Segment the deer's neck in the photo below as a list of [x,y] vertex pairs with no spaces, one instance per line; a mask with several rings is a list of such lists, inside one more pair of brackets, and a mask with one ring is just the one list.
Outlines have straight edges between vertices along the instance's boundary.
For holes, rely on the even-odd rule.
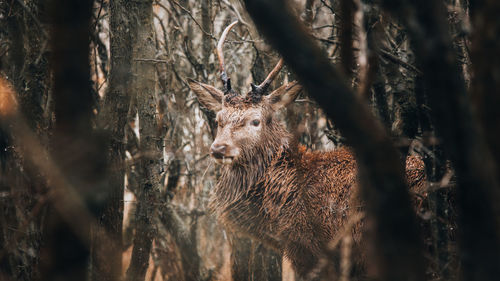
[[229,166],[223,167],[221,176],[215,190],[216,202],[220,209],[226,209],[230,206],[236,206],[238,202],[246,199],[252,191],[252,188],[264,178],[268,172],[270,166],[274,159],[278,159],[284,155],[290,153],[288,138],[283,137],[279,142],[262,145],[246,153],[243,157],[246,157],[247,161]]
[[283,144],[278,147],[261,147],[248,153],[250,157],[246,162],[233,165],[224,168],[220,179],[220,183],[239,192],[245,192],[263,177],[273,159],[288,151],[288,144]]

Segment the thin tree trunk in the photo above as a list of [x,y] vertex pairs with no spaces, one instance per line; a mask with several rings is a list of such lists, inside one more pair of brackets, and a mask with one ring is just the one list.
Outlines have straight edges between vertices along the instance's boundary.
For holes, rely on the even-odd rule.
[[443,280],[450,280],[451,273],[456,272],[456,268],[453,268],[455,264],[451,262],[449,242],[449,225],[455,223],[451,220],[454,212],[453,207],[448,204],[450,194],[455,191],[445,187],[437,186],[441,181],[446,172],[446,159],[443,154],[443,148],[437,143],[433,142],[434,134],[431,118],[427,109],[429,107],[422,76],[418,74],[415,80],[415,93],[418,111],[417,113],[420,126],[422,130],[423,142],[426,146],[429,152],[425,152],[423,159],[425,164],[427,180],[436,187],[430,188],[428,198],[430,210],[434,212],[430,222],[430,232],[423,234],[427,237],[432,237],[432,244],[436,267],[435,272],[438,272]]
[[233,280],[252,281],[263,280],[274,281],[278,281],[282,280],[282,261],[281,256],[272,250],[265,247],[260,243],[249,238],[233,237],[231,257],[231,272]]
[[[110,167],[108,174],[109,194],[103,211],[99,216],[99,227],[93,231],[92,248],[92,280],[100,280],[105,281],[120,280],[122,265],[122,249],[123,194],[125,169],[124,165],[125,153],[124,135],[130,101],[130,90],[132,55],[131,47],[133,40],[131,18],[129,14],[130,10],[130,1],[120,0],[111,0],[109,9],[110,17],[110,42],[111,64],[109,76],[109,88],[104,100],[102,111],[100,116],[100,126],[109,132],[109,140],[107,155]],[[107,243],[107,236],[117,243],[111,244]]]
[[170,204],[170,202],[166,202],[161,209],[161,220],[179,248],[181,255],[182,268],[185,281],[196,281],[201,279],[200,273],[200,268],[201,258],[198,252],[197,241],[197,226],[194,222],[190,227],[186,227],[185,224]]
[[[201,0],[202,25],[204,30],[211,33],[212,27],[212,0]],[[208,66],[209,58],[212,50],[212,46],[211,41],[212,39],[209,34],[203,33],[202,56],[202,62],[204,66]]]
[[153,224],[156,211],[157,197],[159,193],[161,146],[162,142],[158,134],[159,130],[157,126],[155,93],[156,71],[154,64],[146,60],[155,58],[156,53],[153,26],[152,0],[142,0],[133,2],[135,7],[131,7],[132,17],[136,19],[137,28],[133,48],[133,59],[132,70],[134,77],[131,88],[136,97],[139,120],[139,131],[140,137],[138,158],[138,181],[136,219],[136,230],[130,266],[127,271],[126,279],[131,281],[144,280],[146,271],[149,264],[149,260],[155,228]]

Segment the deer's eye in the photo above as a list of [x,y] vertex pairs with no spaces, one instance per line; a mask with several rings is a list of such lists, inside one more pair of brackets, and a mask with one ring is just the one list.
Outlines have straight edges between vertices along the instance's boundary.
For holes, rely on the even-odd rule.
[[254,126],[259,126],[260,124],[260,120],[256,119],[255,119],[251,121],[251,124]]

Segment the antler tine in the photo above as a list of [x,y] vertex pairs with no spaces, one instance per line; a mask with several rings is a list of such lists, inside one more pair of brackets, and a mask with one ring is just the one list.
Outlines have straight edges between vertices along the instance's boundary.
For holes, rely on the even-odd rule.
[[259,86],[265,90],[266,90],[278,74],[282,68],[283,66],[283,58],[281,58],[273,69],[268,75],[266,78]]
[[283,58],[281,58],[273,69],[268,75],[264,81],[258,86],[257,86],[253,84],[251,85],[253,94],[262,95],[265,93],[270,85],[283,67]]
[[225,69],[224,61],[223,46],[225,39],[227,35],[232,28],[232,27],[238,23],[238,21],[235,21],[226,27],[221,36],[218,42],[217,47],[217,54],[219,62],[220,77],[224,85],[224,93],[229,93],[231,90],[230,78],[228,77],[226,72]]

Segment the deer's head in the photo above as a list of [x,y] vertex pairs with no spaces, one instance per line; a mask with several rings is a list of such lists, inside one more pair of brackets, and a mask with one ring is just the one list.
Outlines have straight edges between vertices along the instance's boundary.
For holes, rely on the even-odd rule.
[[199,101],[202,105],[216,113],[217,131],[216,137],[210,148],[211,156],[220,163],[228,164],[245,161],[264,146],[273,143],[281,142],[284,136],[282,127],[273,118],[274,112],[294,101],[302,88],[296,81],[286,84],[268,94],[269,86],[282,68],[283,63],[281,59],[261,85],[251,84],[251,90],[244,95],[239,94],[231,88],[230,79],[225,72],[222,46],[228,31],[238,22],[234,22],[224,30],[217,47],[217,52],[222,81],[224,86],[223,91],[212,86],[194,81],[190,81],[190,86],[197,96]]

